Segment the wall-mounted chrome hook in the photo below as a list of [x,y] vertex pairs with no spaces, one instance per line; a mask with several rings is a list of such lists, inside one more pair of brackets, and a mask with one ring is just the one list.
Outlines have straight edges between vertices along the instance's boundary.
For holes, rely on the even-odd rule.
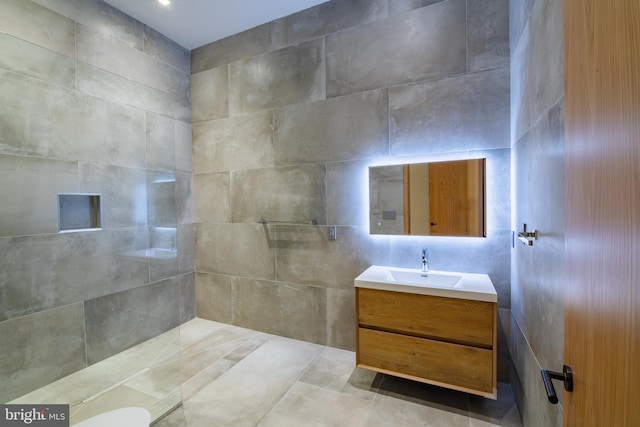
[[524,244],[528,246],[533,246],[533,244],[534,240],[538,240],[539,234],[538,230],[534,230],[533,232],[528,232],[527,229],[527,225],[523,223],[523,231],[519,232],[518,233],[518,239]]

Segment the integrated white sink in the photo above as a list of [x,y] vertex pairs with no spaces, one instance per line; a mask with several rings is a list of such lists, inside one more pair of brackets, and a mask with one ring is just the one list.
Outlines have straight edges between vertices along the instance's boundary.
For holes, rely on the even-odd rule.
[[389,270],[391,275],[395,281],[401,284],[424,286],[433,286],[454,287],[460,280],[462,276],[452,275],[446,275],[428,272],[416,271]]
[[429,295],[449,297],[490,302],[497,302],[497,293],[488,275],[484,274],[438,271],[423,272],[418,269],[412,269],[384,266],[371,266],[356,278],[354,282],[355,287]]

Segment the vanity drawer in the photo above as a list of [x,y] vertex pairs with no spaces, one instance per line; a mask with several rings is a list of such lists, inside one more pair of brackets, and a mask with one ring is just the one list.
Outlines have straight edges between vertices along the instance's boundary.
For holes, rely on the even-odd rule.
[[357,288],[358,325],[421,337],[438,339],[450,342],[478,346],[489,349],[493,347],[494,339],[493,335],[494,327],[495,303],[425,295],[421,295],[362,288]]
[[378,371],[419,381],[440,385],[449,384],[460,388],[479,391],[489,394],[493,394],[493,354],[491,350],[403,335],[364,328],[358,328],[358,339],[357,366],[365,368],[371,368]]

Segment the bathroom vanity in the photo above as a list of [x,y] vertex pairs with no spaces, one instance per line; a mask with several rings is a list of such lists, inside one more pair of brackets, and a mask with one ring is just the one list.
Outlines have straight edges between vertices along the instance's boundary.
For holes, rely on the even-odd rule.
[[485,274],[456,273],[435,271],[423,272],[419,270],[379,266],[372,266],[355,279],[356,303],[356,366],[366,369],[496,399],[497,363],[497,294],[489,277]]

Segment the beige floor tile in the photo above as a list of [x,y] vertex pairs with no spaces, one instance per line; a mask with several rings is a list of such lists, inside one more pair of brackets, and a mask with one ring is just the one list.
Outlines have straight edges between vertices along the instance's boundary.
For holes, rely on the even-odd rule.
[[180,339],[182,347],[187,347],[197,342],[205,336],[210,334],[217,329],[223,328],[229,326],[222,323],[210,321],[198,318],[196,318],[185,323],[180,326]]
[[390,426],[399,427],[470,427],[470,420],[468,416],[463,415],[447,411],[447,410],[383,395],[377,395],[372,404],[366,423],[366,427],[386,427]]
[[77,403],[71,407],[72,422],[77,422],[103,412],[125,406],[143,406],[150,410],[153,419],[163,416],[183,400],[183,405],[160,421],[158,427],[246,427],[328,426],[405,427],[422,426],[463,427],[522,426],[509,384],[499,384],[498,402],[450,390],[356,368],[354,353],[201,319],[194,319],[184,325],[22,397],[14,402],[74,403],[114,386],[110,391],[85,404]]
[[224,373],[236,365],[234,362],[225,359],[221,359],[214,362],[214,363],[198,373],[182,384],[182,388],[183,400],[187,400],[203,389],[214,381]]
[[131,388],[152,396],[157,399],[162,399],[181,386],[181,362],[179,357],[176,355],[164,363],[153,366],[143,373],[126,382],[125,385]]
[[306,370],[323,350],[322,346],[279,337],[267,342],[247,356],[244,360],[223,374],[214,382],[192,397],[184,404],[188,425],[215,425],[241,427],[246,426],[255,426],[271,409]]
[[366,419],[371,401],[304,383],[298,381],[258,425],[260,427],[358,427],[363,426]]
[[349,351],[327,347],[300,380],[302,382],[366,399],[373,399],[378,388],[377,374],[375,372],[358,368],[355,367],[355,353]]

